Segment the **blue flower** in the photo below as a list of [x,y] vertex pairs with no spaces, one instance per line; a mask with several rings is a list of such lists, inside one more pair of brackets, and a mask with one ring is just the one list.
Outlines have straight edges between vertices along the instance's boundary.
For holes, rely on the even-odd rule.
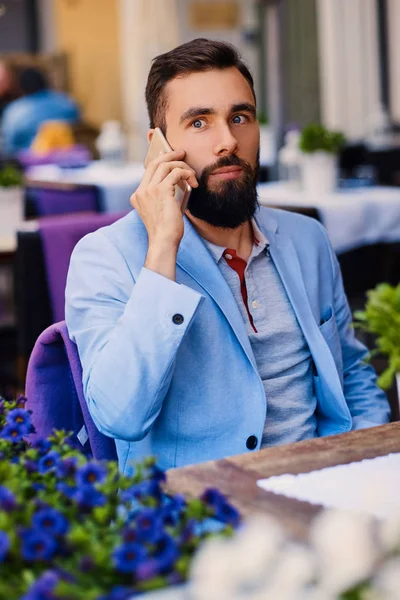
[[72,486],[67,484],[63,482],[60,482],[56,484],[56,489],[62,493],[65,496],[70,499],[74,499],[77,492],[77,490],[76,486]]
[[10,545],[10,541],[8,536],[4,531],[0,530],[0,564],[4,559],[7,554]]
[[[17,408],[21,408],[24,409],[27,401],[27,399],[25,396],[21,395],[20,394],[17,398],[16,405]],[[31,415],[31,411],[26,411],[30,413]]]
[[179,549],[177,544],[173,538],[169,534],[164,534],[157,543],[156,551],[154,556],[158,563],[159,564],[160,572],[164,573],[172,569],[173,565],[179,557]]
[[92,508],[96,506],[103,506],[106,502],[106,497],[94,487],[89,485],[84,485],[77,489],[75,494],[73,498],[80,508],[84,509],[88,509]]
[[166,477],[165,472],[155,465],[153,465],[150,470],[150,478],[159,483],[165,482],[166,481]]
[[220,505],[226,502],[225,497],[216,488],[210,488],[205,491],[201,497],[201,500],[211,507],[215,508]]
[[32,443],[32,447],[37,450],[38,450],[39,454],[42,455],[46,454],[51,448],[51,443],[49,440],[45,439],[37,439]]
[[114,565],[117,570],[123,573],[133,573],[138,565],[148,556],[144,546],[136,543],[127,543],[119,546],[115,549],[112,556]]
[[60,458],[60,454],[56,451],[52,451],[47,454],[41,457],[38,464],[38,469],[40,473],[45,473],[51,470],[57,466]]
[[33,583],[29,590],[27,594],[22,597],[21,600],[48,600],[57,598],[52,593],[59,582],[59,577],[57,573],[53,571],[46,571]]
[[23,440],[24,432],[18,425],[12,424],[6,424],[2,430],[0,436],[7,441],[14,443],[17,443]]
[[6,512],[12,511],[16,508],[17,504],[16,499],[14,495],[7,487],[0,485],[0,509]]
[[32,561],[35,560],[49,560],[54,554],[57,548],[57,544],[54,538],[46,533],[44,533],[35,529],[27,529],[22,535],[22,555],[24,559]]
[[64,479],[72,476],[75,474],[78,462],[77,457],[69,457],[63,460],[62,460],[57,464],[56,469],[56,476],[61,479]]
[[224,502],[215,508],[214,514],[215,518],[223,523],[231,525],[233,527],[237,527],[240,523],[241,519],[240,514],[237,509],[228,503]]
[[130,527],[126,527],[122,532],[122,538],[125,543],[130,543],[139,541],[138,540],[138,533],[136,529]]
[[90,462],[79,468],[76,473],[76,481],[78,486],[83,485],[92,485],[96,483],[100,483],[105,480],[106,474],[106,470],[103,466],[98,464],[94,462]]
[[183,510],[187,504],[183,495],[177,495],[174,497],[169,497],[164,500],[164,504],[160,510],[163,519],[165,524],[174,526],[178,523]]
[[135,520],[139,540],[145,542],[153,543],[159,538],[162,530],[162,521],[158,512],[158,511],[148,508],[142,510],[137,516]]
[[69,524],[64,515],[54,508],[43,508],[33,514],[32,521],[33,526],[51,535],[63,535],[69,530]]
[[124,586],[114,586],[108,594],[100,596],[97,600],[128,600],[134,596],[132,589]]
[[6,417],[6,422],[10,425],[17,426],[23,434],[29,434],[32,426],[31,417],[30,413],[22,408],[16,408],[10,411],[9,411]]

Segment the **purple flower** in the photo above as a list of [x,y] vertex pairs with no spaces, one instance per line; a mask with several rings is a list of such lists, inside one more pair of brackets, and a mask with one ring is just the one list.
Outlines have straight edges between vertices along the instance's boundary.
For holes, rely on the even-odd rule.
[[23,532],[22,537],[22,555],[24,559],[32,561],[37,560],[49,560],[54,554],[57,548],[57,544],[54,538],[46,533],[44,533],[35,529],[28,529]]
[[59,577],[56,572],[52,571],[45,571],[33,584],[30,588],[27,594],[22,597],[21,600],[48,600],[57,598],[52,593],[59,582]]
[[2,430],[0,436],[6,440],[13,443],[17,443],[23,440],[24,431],[17,425],[13,424],[6,424]]
[[14,495],[7,487],[0,485],[0,509],[6,512],[9,512],[15,509],[17,505],[16,499]]
[[57,464],[56,469],[56,476],[61,479],[64,479],[72,476],[75,474],[78,462],[77,457],[69,457],[63,460],[62,460]]
[[85,573],[89,572],[93,570],[95,566],[95,563],[93,557],[89,555],[87,555],[82,557],[79,563],[79,567],[81,571]]
[[47,454],[41,457],[38,464],[38,469],[40,473],[45,473],[51,470],[57,466],[60,458],[60,454],[58,452],[52,451]]
[[37,450],[38,450],[39,454],[42,455],[46,454],[51,448],[51,443],[49,440],[45,439],[37,439],[39,440],[35,440],[32,444],[32,447]]
[[51,535],[63,535],[69,530],[69,523],[63,514],[54,508],[43,508],[34,513],[32,520],[32,525],[36,528],[45,532]]
[[80,508],[84,509],[88,509],[92,508],[96,506],[102,506],[106,503],[106,499],[104,495],[92,486],[88,485],[84,485],[77,489],[75,494],[73,498]]
[[156,576],[160,575],[161,567],[159,561],[154,558],[150,558],[145,560],[138,565],[136,569],[135,574],[136,578],[140,581],[146,581]]
[[[24,409],[27,401],[27,398],[25,397],[26,396],[20,395],[17,397],[16,406],[18,408]],[[30,414],[30,411],[26,411],[29,412]]]
[[56,484],[56,489],[62,493],[65,496],[70,499],[74,499],[77,491],[77,487],[69,485],[63,482],[60,482]]
[[9,537],[8,536],[4,531],[0,530],[0,563],[4,561],[5,556],[6,556],[9,549],[10,543]]
[[156,541],[160,536],[162,529],[162,521],[158,512],[158,511],[148,508],[142,510],[137,516],[135,520],[139,540],[143,542],[147,542],[152,543]]
[[105,480],[106,474],[106,470],[103,466],[98,464],[94,462],[89,462],[83,466],[78,469],[76,473],[76,481],[78,486],[85,485],[92,485],[96,483],[100,483]]
[[38,468],[38,466],[37,462],[29,459],[26,459],[24,463],[24,466],[28,473],[31,474],[37,472]]
[[118,546],[113,553],[113,564],[117,570],[123,573],[132,573],[141,562],[146,558],[147,554],[146,550],[144,546],[136,543],[129,543]]
[[31,417],[30,413],[22,408],[15,408],[8,413],[6,417],[6,422],[10,425],[17,426],[23,434],[29,434],[32,426]]

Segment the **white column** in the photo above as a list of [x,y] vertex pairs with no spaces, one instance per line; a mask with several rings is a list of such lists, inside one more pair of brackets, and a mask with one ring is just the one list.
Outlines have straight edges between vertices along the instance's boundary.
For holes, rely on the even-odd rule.
[[132,160],[143,160],[147,147],[146,135],[149,123],[145,102],[145,87],[152,60],[155,56],[170,50],[179,44],[177,0],[120,0],[121,58],[123,110],[124,118],[124,124],[127,129],[129,144],[129,155]]
[[367,118],[376,109],[379,99],[378,43],[375,0],[317,0],[317,5],[321,93],[321,108],[322,120],[326,126],[342,130],[350,140],[357,141],[365,135]]
[[389,66],[390,94],[390,106],[392,119],[396,122],[400,122],[400,38],[399,34],[400,28],[400,4],[399,0],[388,0],[388,44]]

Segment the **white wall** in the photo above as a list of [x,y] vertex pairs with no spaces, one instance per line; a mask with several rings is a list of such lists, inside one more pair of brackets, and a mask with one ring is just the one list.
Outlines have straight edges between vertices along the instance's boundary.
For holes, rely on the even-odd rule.
[[54,9],[53,0],[39,0],[37,5],[38,7],[38,16],[39,38],[39,51],[45,53],[51,53],[55,51]]
[[391,115],[394,121],[400,122],[400,0],[388,0],[388,33],[389,67],[390,89],[390,101]]
[[[320,58],[321,104],[322,121],[329,127],[341,129],[350,140],[357,141],[365,135],[367,118],[376,109],[379,99],[378,44],[375,0],[317,0],[318,25]],[[399,4],[398,0],[391,0]]]

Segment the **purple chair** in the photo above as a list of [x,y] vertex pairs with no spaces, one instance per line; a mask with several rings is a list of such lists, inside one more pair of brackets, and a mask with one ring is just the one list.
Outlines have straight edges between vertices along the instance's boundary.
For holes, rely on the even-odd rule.
[[28,366],[26,384],[26,395],[28,400],[26,408],[33,411],[32,419],[37,433],[31,435],[31,440],[46,437],[55,429],[62,429],[73,432],[75,439],[79,440],[85,453],[97,459],[117,460],[116,448],[114,440],[101,434],[96,427],[89,413],[84,396],[82,384],[82,369],[76,345],[69,338],[65,321],[54,324],[47,328],[39,337],[32,352]]
[[54,322],[62,321],[65,317],[64,312],[66,279],[71,255],[74,248],[78,241],[87,234],[112,223],[127,213],[87,213],[85,214],[65,215],[40,219],[39,224],[39,230],[42,241],[45,266]]
[[57,215],[98,210],[98,192],[96,186],[70,185],[54,185],[47,187],[40,187],[33,185],[27,186],[26,191],[27,213],[31,216],[40,216]]

